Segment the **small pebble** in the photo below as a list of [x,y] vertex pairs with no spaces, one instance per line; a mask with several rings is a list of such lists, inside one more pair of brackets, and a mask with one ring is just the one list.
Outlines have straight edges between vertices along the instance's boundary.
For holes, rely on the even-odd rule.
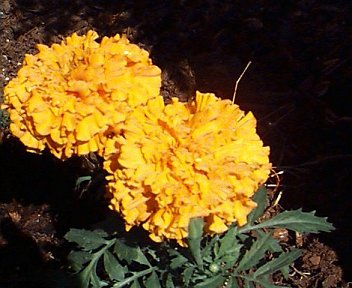
[[318,266],[320,264],[321,258],[321,257],[316,255],[311,257],[310,256],[309,261],[313,264],[311,265]]

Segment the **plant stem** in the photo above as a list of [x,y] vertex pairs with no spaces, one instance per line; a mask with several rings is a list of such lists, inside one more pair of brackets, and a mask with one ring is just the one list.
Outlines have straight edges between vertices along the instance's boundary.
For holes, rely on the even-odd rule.
[[121,288],[125,285],[128,284],[136,279],[137,279],[146,275],[153,272],[154,268],[152,267],[151,267],[147,269],[136,273],[132,276],[112,286],[114,288]]

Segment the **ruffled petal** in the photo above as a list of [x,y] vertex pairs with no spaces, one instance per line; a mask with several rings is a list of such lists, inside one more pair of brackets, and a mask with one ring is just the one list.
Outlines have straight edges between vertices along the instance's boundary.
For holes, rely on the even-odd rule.
[[[228,100],[222,100],[209,93],[203,94],[198,92],[195,101],[191,103],[181,103],[174,97],[171,104],[165,105],[161,96],[148,101],[147,105],[135,108],[126,118],[125,125],[119,136],[109,139],[109,147],[119,147],[118,152],[105,155],[105,165],[109,172],[109,190],[112,195],[113,207],[126,219],[126,229],[140,225],[149,232],[150,238],[154,241],[159,242],[165,239],[175,239],[180,245],[186,245],[184,239],[187,235],[190,220],[195,217],[203,217],[206,223],[205,232],[211,234],[225,232],[234,221],[239,225],[245,225],[248,215],[256,205],[250,198],[266,180],[270,172],[269,147],[264,147],[255,129],[256,124],[254,116],[250,113],[246,114]],[[143,199],[141,202],[133,200],[133,207],[129,204],[128,199]]]

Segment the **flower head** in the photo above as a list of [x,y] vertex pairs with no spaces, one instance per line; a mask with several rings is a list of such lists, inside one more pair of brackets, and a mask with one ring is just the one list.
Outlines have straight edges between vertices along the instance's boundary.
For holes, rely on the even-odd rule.
[[166,238],[175,239],[182,245],[184,239],[188,234],[188,226],[191,218],[203,217],[206,224],[205,228],[207,233],[211,234],[225,232],[231,223],[235,222],[243,226],[247,220],[247,216],[256,205],[250,198],[262,183],[266,181],[271,168],[269,161],[269,148],[264,146],[256,132],[256,121],[252,113],[246,114],[228,100],[222,100],[209,93],[205,94],[197,92],[195,101],[191,103],[180,103],[175,97],[171,104],[165,106],[161,97],[149,100],[146,106],[137,108],[126,119],[123,136],[115,138],[120,152],[105,155],[105,168],[112,174],[108,177],[110,190],[112,197],[110,207],[123,215],[127,230],[136,225],[142,225],[150,234],[152,240],[159,242]]
[[106,137],[106,131],[113,126],[116,132],[119,128],[118,124],[123,122],[128,112],[135,107],[146,103],[148,99],[158,95],[161,83],[161,70],[152,64],[148,52],[129,42],[126,38],[118,35],[110,38],[104,37],[100,43],[96,42],[98,35],[95,31],[89,31],[85,36],[79,36],[75,33],[60,44],[54,44],[50,47],[43,45],[38,45],[39,54],[33,55],[26,55],[23,65],[18,74],[6,87],[4,92],[5,104],[10,113],[11,122],[10,129],[27,147],[30,152],[38,152],[48,147],[53,154],[59,158],[65,159],[74,154],[81,155],[96,151],[102,152]]

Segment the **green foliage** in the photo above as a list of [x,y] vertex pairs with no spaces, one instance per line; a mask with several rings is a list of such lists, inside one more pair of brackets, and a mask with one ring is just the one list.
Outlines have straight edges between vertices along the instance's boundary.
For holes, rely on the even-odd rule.
[[332,231],[334,227],[323,218],[316,217],[313,212],[307,213],[300,210],[290,211],[285,211],[263,222],[258,222],[265,210],[267,193],[262,187],[253,198],[258,204],[257,208],[248,216],[248,224],[240,228],[235,225],[231,226],[227,232],[221,235],[203,236],[204,221],[200,218],[192,219],[189,228],[189,235],[187,239],[188,247],[183,249],[172,242],[166,242],[160,245],[147,245],[143,243],[133,245],[117,235],[110,235],[101,231],[90,231],[73,229],[65,235],[67,240],[76,244],[76,249],[69,254],[70,268],[76,273],[82,288],[91,287],[139,287],[154,288],[163,287],[167,288],[182,287],[208,288],[225,287],[259,287],[270,288],[279,287],[270,281],[272,274],[279,271],[286,278],[291,265],[301,254],[300,249],[283,250],[276,239],[271,236],[274,228],[279,227],[303,233],[316,233],[320,231]]
[[10,120],[9,113],[5,110],[0,109],[0,129],[4,129],[8,128],[10,124]]

